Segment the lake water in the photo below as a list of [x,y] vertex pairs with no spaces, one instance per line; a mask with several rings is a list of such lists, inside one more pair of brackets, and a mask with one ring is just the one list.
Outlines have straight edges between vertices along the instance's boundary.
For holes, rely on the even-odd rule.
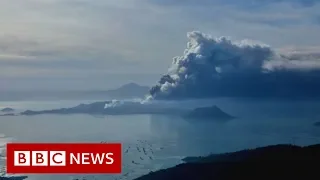
[[[216,99],[211,101],[227,113],[239,118],[226,122],[220,122],[199,120],[195,121],[186,120],[176,117],[153,115],[107,116],[75,115],[50,115],[28,116],[0,117],[0,146],[10,141],[21,142],[99,142],[103,141],[123,143],[123,152],[130,146],[128,153],[123,153],[123,175],[112,176],[106,175],[84,175],[80,176],[68,175],[61,176],[51,175],[32,175],[27,179],[36,180],[70,180],[76,177],[84,177],[88,180],[93,179],[113,179],[121,177],[130,180],[152,171],[173,166],[180,163],[181,158],[188,156],[195,156],[234,151],[273,144],[292,143],[299,145],[307,145],[320,143],[320,128],[314,127],[312,123],[320,121],[320,101],[304,100],[285,101],[271,100],[227,99]],[[35,110],[48,109],[72,106],[93,101],[48,101],[26,102],[0,102],[0,107],[10,107],[20,110],[30,109]],[[147,155],[138,151],[137,146],[147,148]],[[148,143],[140,143],[141,140]],[[0,163],[4,163],[3,159]]]

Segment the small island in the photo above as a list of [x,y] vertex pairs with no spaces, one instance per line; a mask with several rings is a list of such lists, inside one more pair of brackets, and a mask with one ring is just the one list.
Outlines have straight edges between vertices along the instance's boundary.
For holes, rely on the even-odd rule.
[[7,107],[0,110],[2,112],[13,112],[15,110],[12,108]]
[[18,116],[16,114],[12,113],[8,113],[4,114],[0,114],[0,116]]
[[0,176],[0,179],[3,180],[23,180],[28,178],[28,176]]
[[206,119],[211,120],[209,119],[224,120],[229,120],[234,118],[236,118],[228,114],[223,111],[218,107],[214,105],[209,107],[204,107],[196,108],[193,110],[183,115],[184,118],[191,119]]

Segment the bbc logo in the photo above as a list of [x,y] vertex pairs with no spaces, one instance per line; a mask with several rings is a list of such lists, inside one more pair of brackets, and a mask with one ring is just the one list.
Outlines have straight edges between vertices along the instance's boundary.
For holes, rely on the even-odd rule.
[[114,174],[121,173],[122,165],[121,167],[122,157],[122,148],[120,143],[100,144],[102,143],[8,143],[6,147],[6,162],[7,168],[6,173],[11,174],[67,174],[101,174],[99,173],[107,174],[111,173]]
[[14,166],[66,166],[66,152],[64,151],[14,151]]

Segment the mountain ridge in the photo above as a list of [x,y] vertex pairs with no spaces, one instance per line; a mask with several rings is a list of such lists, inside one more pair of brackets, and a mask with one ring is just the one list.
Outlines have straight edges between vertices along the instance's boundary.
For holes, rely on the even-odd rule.
[[213,179],[218,180],[241,179],[286,179],[312,179],[319,176],[317,163],[320,161],[320,144],[308,146],[300,146],[283,144],[279,144],[252,149],[248,149],[240,151],[220,154],[214,154],[204,157],[188,157],[183,159],[186,163],[181,164],[171,168],[165,169],[150,173],[135,179],[136,180],[174,180],[178,179],[189,180],[209,180]]
[[143,98],[147,94],[149,90],[149,86],[140,85],[136,83],[130,82],[132,83],[127,83],[120,86],[116,88],[104,90],[78,90],[56,91],[16,91],[0,92],[0,101],[10,101],[31,100],[71,100],[75,99],[79,100],[83,99],[101,99],[134,98]]

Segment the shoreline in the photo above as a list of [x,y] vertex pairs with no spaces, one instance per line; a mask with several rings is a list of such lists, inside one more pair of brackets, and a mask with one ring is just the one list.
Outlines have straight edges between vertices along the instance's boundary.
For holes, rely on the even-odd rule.
[[135,179],[136,180],[162,180],[160,179],[173,180],[178,179],[191,180],[195,179],[200,180],[206,180],[213,179],[218,180],[242,178],[249,179],[271,178],[276,179],[280,178],[291,179],[295,179],[300,176],[303,179],[307,179],[310,177],[319,177],[318,171],[317,171],[320,158],[320,144],[317,144],[303,147],[289,144],[280,144],[251,149],[247,149],[239,151],[220,154],[213,154],[202,157],[187,157],[182,160],[186,162],[170,168],[164,169],[147,174]]

